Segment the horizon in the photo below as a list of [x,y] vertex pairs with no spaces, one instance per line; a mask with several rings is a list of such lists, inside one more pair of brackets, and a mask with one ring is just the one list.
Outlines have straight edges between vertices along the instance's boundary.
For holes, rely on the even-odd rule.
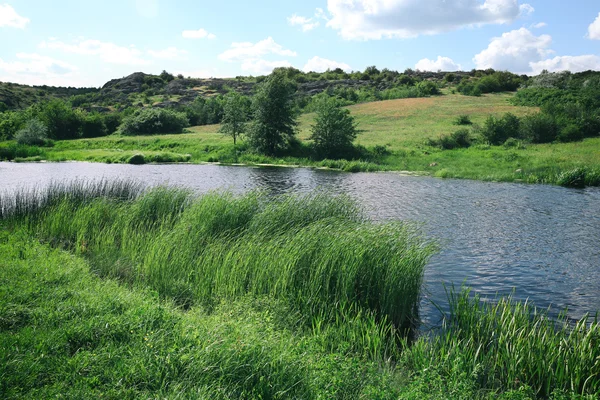
[[581,1],[576,7],[557,0],[546,1],[536,0],[310,0],[301,4],[282,4],[274,0],[253,4],[234,2],[227,4],[197,4],[190,0],[181,0],[175,5],[159,0],[106,1],[102,4],[82,4],[74,0],[62,0],[49,4],[20,0],[0,1],[0,81],[36,86],[101,87],[112,79],[128,76],[135,72],[158,74],[163,71],[201,79],[267,75],[276,67],[293,67],[305,72],[340,68],[346,71],[362,71],[373,64],[380,69],[454,72],[493,68],[518,74],[537,75],[544,69],[550,72],[600,70],[600,6],[589,0]]

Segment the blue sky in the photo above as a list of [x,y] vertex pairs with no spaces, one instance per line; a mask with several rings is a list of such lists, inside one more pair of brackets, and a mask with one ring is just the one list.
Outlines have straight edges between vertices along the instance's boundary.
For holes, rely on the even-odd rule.
[[600,70],[600,0],[345,0],[265,1],[117,0],[92,1],[74,0],[0,0],[0,80],[36,85],[100,86],[110,79],[125,76],[136,71],[158,73],[163,70],[195,77],[226,77],[267,74],[276,66],[292,66],[306,71],[340,67],[347,70],[361,70],[370,65],[402,71],[407,68],[426,70],[444,70],[492,68],[533,75],[543,70]]

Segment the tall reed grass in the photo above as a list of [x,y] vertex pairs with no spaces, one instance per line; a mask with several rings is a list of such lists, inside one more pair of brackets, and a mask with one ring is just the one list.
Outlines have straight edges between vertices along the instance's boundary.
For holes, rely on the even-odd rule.
[[315,321],[334,321],[339,317],[367,313],[399,330],[405,330],[414,326],[424,267],[434,248],[409,225],[397,222],[378,224],[368,221],[358,207],[348,198],[323,195],[286,196],[276,199],[255,192],[238,197],[225,193],[211,193],[198,197],[183,189],[159,188],[143,192],[139,185],[124,181],[111,183],[102,181],[97,183],[77,182],[71,185],[52,185],[45,190],[22,191],[11,197],[2,196],[2,218],[23,219],[41,239],[89,256],[101,274],[146,284],[184,306],[195,304],[210,308],[223,300],[239,298],[247,294],[264,295],[283,300],[303,313],[309,326]]
[[597,318],[585,317],[578,321],[570,321],[564,313],[557,319],[550,318],[546,311],[539,310],[530,303],[517,301],[510,297],[504,297],[496,301],[486,301],[464,289],[459,292],[449,291],[451,311],[441,331],[430,340],[419,340],[404,356],[410,368],[419,371],[432,369],[449,381],[470,377],[476,387],[493,392],[503,392],[528,387],[537,398],[572,398],[568,396],[560,397],[559,393],[594,397],[600,395],[600,323]]

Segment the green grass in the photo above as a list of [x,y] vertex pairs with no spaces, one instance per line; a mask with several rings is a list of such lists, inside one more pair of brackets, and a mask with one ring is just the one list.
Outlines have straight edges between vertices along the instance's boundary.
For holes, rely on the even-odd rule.
[[0,196],[0,398],[244,398],[511,399],[594,399],[600,395],[600,323],[587,318],[572,324],[565,317],[556,322],[529,304],[506,299],[487,302],[464,291],[449,296],[451,310],[442,329],[412,342],[407,334],[416,316],[424,265],[435,247],[408,225],[394,222],[381,224],[367,220],[353,202],[346,198],[320,195],[272,198],[256,193],[240,196],[216,193],[196,197],[186,190],[165,188],[143,191],[138,184],[126,181],[90,183],[82,182]]
[[[483,124],[489,115],[500,116],[507,112],[522,116],[537,112],[537,108],[512,106],[509,101],[513,94],[490,94],[478,97],[447,94],[428,98],[389,100],[348,106],[362,131],[356,142],[370,149],[381,145],[390,154],[370,157],[361,161],[316,161],[302,155],[279,157],[267,157],[250,153],[243,142],[235,150],[230,138],[218,133],[218,125],[190,128],[185,134],[127,137],[112,136],[103,138],[55,142],[53,147],[26,151],[22,149],[19,154],[13,149],[5,155],[5,159],[19,157],[23,160],[37,160],[62,161],[71,160],[116,163],[128,163],[134,155],[142,155],[145,162],[208,162],[293,165],[335,168],[351,172],[366,171],[406,171],[445,178],[464,178],[476,180],[560,184],[569,181],[560,176],[575,170],[586,170],[586,185],[600,186],[600,138],[591,138],[580,142],[548,144],[529,144],[513,147],[476,145],[468,149],[443,150],[428,145],[428,140],[451,134],[457,130],[456,119],[461,116],[468,116],[475,126]],[[298,137],[307,145],[314,114],[303,114],[299,118]]]

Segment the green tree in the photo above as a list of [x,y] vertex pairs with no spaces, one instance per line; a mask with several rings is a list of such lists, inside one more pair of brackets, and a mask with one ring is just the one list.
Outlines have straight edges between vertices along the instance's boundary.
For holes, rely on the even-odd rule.
[[260,84],[253,99],[252,107],[253,121],[248,132],[249,142],[258,152],[269,155],[274,155],[288,146],[290,141],[295,136],[296,119],[293,98],[296,88],[294,84],[281,73],[273,73]]
[[224,134],[228,135],[232,137],[235,145],[238,137],[246,132],[246,124],[248,119],[247,106],[247,98],[235,92],[230,92],[225,99],[222,122],[219,131]]
[[19,130],[15,136],[16,141],[20,144],[33,145],[45,145],[48,135],[48,128],[38,119],[32,119],[27,121],[24,127],[20,130]]
[[314,149],[319,157],[334,158],[343,158],[349,155],[353,148],[353,142],[359,132],[356,124],[348,109],[340,108],[338,102],[335,98],[324,98],[319,101],[316,111],[315,124],[311,127],[312,134],[310,138],[313,142]]

